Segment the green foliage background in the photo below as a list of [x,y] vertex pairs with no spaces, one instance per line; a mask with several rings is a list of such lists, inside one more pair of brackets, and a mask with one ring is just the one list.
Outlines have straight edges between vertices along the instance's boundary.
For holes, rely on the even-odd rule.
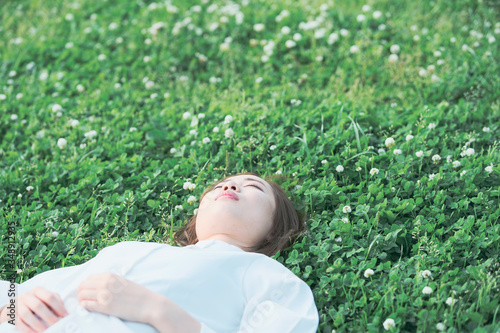
[[[0,21],[0,279],[6,279],[7,223],[16,224],[18,283],[51,268],[82,264],[104,247],[125,240],[168,242],[174,231],[191,216],[198,203],[188,203],[190,195],[197,197],[216,179],[239,172],[254,171],[264,176],[279,173],[290,178],[282,185],[294,194],[298,206],[308,214],[308,232],[287,250],[275,256],[312,287],[320,315],[319,332],[382,332],[386,318],[395,319],[394,332],[496,332],[500,329],[499,264],[500,245],[499,164],[499,5],[494,1],[369,1],[370,9],[361,1],[260,1],[243,3],[179,1],[157,3],[136,1],[31,1],[1,2]],[[394,44],[400,45],[397,62],[388,61]],[[293,48],[285,46],[295,33],[302,35]],[[187,180],[197,185],[193,191],[182,187]],[[150,30],[157,21],[164,24],[155,34]],[[318,22],[308,31],[301,22]],[[427,285],[433,290],[429,296],[421,292]],[[56,144],[63,137],[67,143],[62,149]],[[386,138],[393,138],[396,144],[387,146]],[[432,272],[430,277],[421,276],[424,269]],[[245,17],[237,24],[238,10]],[[284,25],[290,27],[290,34],[281,31]],[[375,273],[365,278],[367,268]]]

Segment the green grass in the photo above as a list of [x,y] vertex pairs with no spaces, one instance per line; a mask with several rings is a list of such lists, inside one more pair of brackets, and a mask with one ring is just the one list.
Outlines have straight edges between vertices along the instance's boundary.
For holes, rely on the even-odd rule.
[[[308,231],[293,247],[275,256],[312,287],[320,315],[319,332],[383,332],[386,319],[395,320],[394,332],[435,332],[442,323],[445,332],[497,332],[500,328],[500,245],[499,162],[500,88],[499,69],[500,10],[496,1],[370,1],[370,9],[363,13],[360,1],[335,1],[322,10],[318,1],[259,1],[240,6],[244,22],[236,24],[234,13],[222,13],[223,1],[211,14],[206,11],[212,3],[202,4],[200,13],[192,8],[199,2],[173,1],[178,11],[167,10],[163,1],[154,9],[149,2],[91,0],[78,2],[33,0],[0,3],[0,232],[0,279],[6,279],[7,223],[16,224],[18,283],[48,269],[84,263],[105,246],[124,240],[167,242],[172,233],[192,214],[198,203],[187,203],[191,195],[198,197],[215,178],[246,171],[289,176],[282,186],[293,193],[299,207],[308,212]],[[298,25],[323,17],[316,29],[302,30]],[[391,45],[399,45],[398,62],[390,63]],[[285,44],[297,32],[303,37],[289,50]],[[149,30],[157,21],[165,24],[154,37]],[[182,189],[187,180],[197,185],[193,191]],[[291,14],[279,21],[275,20],[285,8]],[[221,46],[227,37],[233,38],[225,52]],[[335,43],[328,43],[331,32],[339,34]],[[266,49],[273,49],[266,62],[261,61]],[[258,22],[266,26],[261,32],[253,29]],[[290,35],[280,34],[283,26],[290,27]],[[63,137],[67,143],[62,149],[56,144]],[[386,146],[386,138],[394,138],[395,145]],[[422,294],[423,287],[431,287],[432,294]],[[373,11],[381,11],[382,17],[374,19]],[[373,276],[364,277],[367,269],[374,270]],[[226,129],[232,129],[234,136],[226,137]],[[365,14],[365,21],[357,21],[358,14]],[[208,29],[214,21],[219,23],[215,30]],[[354,44],[360,52],[349,52]],[[263,46],[273,40],[274,48]],[[85,134],[96,130],[94,138]]]

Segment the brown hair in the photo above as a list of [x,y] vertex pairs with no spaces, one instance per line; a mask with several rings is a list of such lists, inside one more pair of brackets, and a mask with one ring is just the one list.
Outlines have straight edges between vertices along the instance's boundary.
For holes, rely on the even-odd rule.
[[[261,253],[270,257],[274,255],[279,251],[287,248],[292,245],[296,238],[301,234],[306,231],[305,219],[305,213],[295,208],[292,202],[288,197],[280,185],[271,180],[271,177],[262,178],[258,174],[249,172],[238,174],[239,175],[253,175],[258,177],[267,181],[273,190],[276,206],[272,219],[273,225],[269,234],[260,243],[255,245],[248,250],[251,252]],[[182,246],[194,244],[199,241],[196,234],[196,214],[188,220],[186,224],[177,231],[174,236],[174,241]],[[200,203],[206,194],[215,188],[216,184],[213,184],[206,188],[201,196]],[[286,177],[281,177],[273,176],[273,179],[286,179]],[[229,176],[216,183],[218,183],[232,176]]]

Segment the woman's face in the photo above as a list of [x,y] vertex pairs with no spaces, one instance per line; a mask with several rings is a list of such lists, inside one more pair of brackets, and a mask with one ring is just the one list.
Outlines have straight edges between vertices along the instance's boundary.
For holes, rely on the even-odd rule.
[[219,239],[244,249],[256,245],[268,235],[272,227],[272,220],[276,205],[272,187],[265,180],[253,175],[237,175],[229,178],[217,184],[214,189],[205,195],[199,206],[196,221],[196,233],[198,240]]

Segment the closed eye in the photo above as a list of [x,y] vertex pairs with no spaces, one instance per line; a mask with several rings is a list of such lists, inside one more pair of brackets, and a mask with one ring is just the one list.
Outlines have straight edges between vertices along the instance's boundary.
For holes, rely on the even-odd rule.
[[[252,184],[248,185],[249,186],[253,186],[262,191],[263,192],[264,192],[261,188],[256,185]],[[219,185],[215,187],[213,188],[215,189],[220,188],[223,186]]]

